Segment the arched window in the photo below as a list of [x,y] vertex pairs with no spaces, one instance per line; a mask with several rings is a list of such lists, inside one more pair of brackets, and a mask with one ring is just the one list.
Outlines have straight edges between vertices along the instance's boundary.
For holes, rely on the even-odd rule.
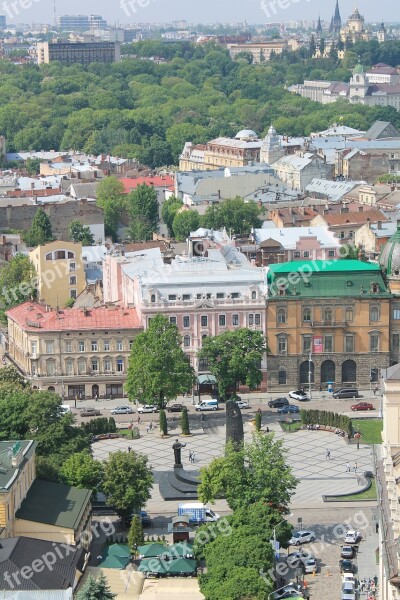
[[372,322],[376,322],[380,320],[380,314],[379,307],[377,306],[372,306],[370,310],[370,321]]
[[185,335],[184,338],[184,347],[190,347],[191,343],[191,339],[189,335]]
[[254,301],[255,300],[257,299],[257,295],[256,291],[252,291],[251,297]]
[[311,322],[311,309],[309,308],[305,308],[303,311],[303,322],[307,323],[310,322]]
[[321,365],[321,383],[325,383],[330,382],[334,383],[335,381],[335,366],[334,362],[330,360],[325,360]]
[[280,309],[278,309],[278,322],[279,324],[283,324],[286,323],[286,310],[282,308]]
[[53,257],[53,256],[52,252],[50,252],[45,255],[45,260],[47,261],[51,261]]
[[314,383],[314,377],[315,367],[313,362],[307,361],[305,361],[301,363],[300,368],[300,384],[308,384],[310,381],[310,377],[311,379],[311,383]]
[[324,318],[325,322],[331,322],[332,320],[332,309],[328,307],[329,308],[325,308],[324,313]]
[[153,294],[151,296],[151,303],[155,303],[156,301],[156,296],[157,295]]
[[48,389],[49,392],[55,392],[55,390],[54,386],[49,386]]
[[352,360],[346,360],[342,365],[342,383],[356,383],[357,377],[357,368],[356,363]]

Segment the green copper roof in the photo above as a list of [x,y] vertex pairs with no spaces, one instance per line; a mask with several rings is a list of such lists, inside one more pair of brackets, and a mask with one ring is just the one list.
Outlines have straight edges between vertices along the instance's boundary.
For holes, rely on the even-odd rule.
[[331,261],[317,260],[311,261],[295,261],[278,264],[272,264],[269,268],[273,274],[293,272],[306,271],[320,273],[352,272],[373,271],[377,272],[381,271],[379,265],[355,260],[333,260]]
[[358,63],[354,69],[354,74],[362,74],[364,73],[364,69],[361,63]]

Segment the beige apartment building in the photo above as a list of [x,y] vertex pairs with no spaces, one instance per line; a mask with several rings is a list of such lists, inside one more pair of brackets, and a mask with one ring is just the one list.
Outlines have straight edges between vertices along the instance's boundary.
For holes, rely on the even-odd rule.
[[37,292],[39,301],[47,305],[52,308],[63,307],[70,298],[74,299],[85,289],[86,281],[82,258],[82,245],[77,243],[60,241],[55,241],[38,247],[31,251],[29,257],[35,269],[38,280]]
[[77,309],[53,310],[41,304],[30,302],[26,302],[7,311],[8,325],[7,355],[33,387],[56,392],[64,398],[75,399],[102,397],[123,397],[123,387],[126,377],[131,346],[136,335],[143,330],[134,308],[103,307],[91,309]]
[[253,58],[253,63],[259,63],[265,61],[270,61],[271,55],[280,55],[288,46],[287,41],[279,41],[275,41],[258,43],[228,44],[227,48],[233,61],[238,55],[244,53],[251,54]]

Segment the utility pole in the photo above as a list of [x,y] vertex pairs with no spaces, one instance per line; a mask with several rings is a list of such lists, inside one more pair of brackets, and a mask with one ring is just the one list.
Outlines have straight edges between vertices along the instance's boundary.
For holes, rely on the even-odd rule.
[[310,401],[312,398],[312,392],[311,388],[312,378],[312,354],[310,349],[309,356],[309,370],[308,374],[309,384],[309,395]]

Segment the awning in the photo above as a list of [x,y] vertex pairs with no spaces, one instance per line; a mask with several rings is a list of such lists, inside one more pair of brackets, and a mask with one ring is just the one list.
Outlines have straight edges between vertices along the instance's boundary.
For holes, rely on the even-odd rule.
[[181,542],[172,545],[166,548],[165,552],[162,556],[162,558],[166,558],[171,561],[175,560],[179,558],[193,558],[194,556],[193,548],[193,544],[189,543]]
[[165,553],[167,548],[166,546],[158,543],[152,543],[150,544],[144,545],[137,548],[137,551],[140,557],[146,558],[157,557]]
[[198,384],[202,385],[206,384],[211,385],[215,385],[217,382],[216,377],[211,374],[199,374],[197,378]]
[[166,574],[166,569],[163,562],[158,559],[159,558],[146,558],[142,560],[138,568],[139,573],[140,572],[156,574]]
[[168,573],[172,575],[187,574],[191,574],[195,573],[197,568],[197,564],[196,560],[193,560],[184,558],[180,558],[167,563],[166,564],[166,568]]

